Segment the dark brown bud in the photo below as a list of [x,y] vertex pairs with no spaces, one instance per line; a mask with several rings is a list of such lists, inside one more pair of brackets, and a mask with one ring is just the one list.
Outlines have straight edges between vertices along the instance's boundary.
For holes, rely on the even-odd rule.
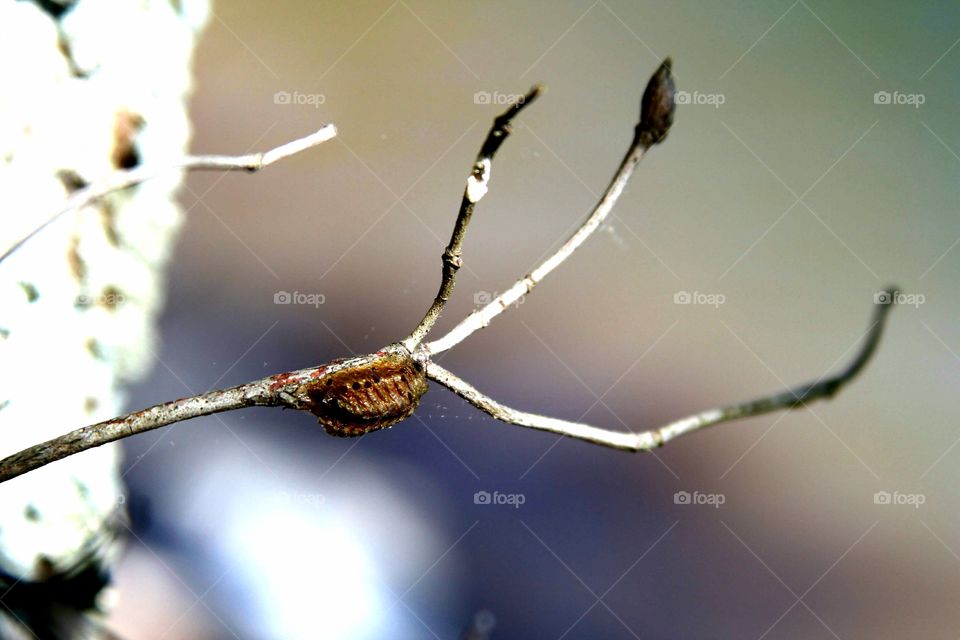
[[668,56],[651,78],[642,97],[640,122],[637,126],[636,133],[641,144],[648,148],[664,140],[672,124],[675,108],[675,85],[671,70],[672,60]]

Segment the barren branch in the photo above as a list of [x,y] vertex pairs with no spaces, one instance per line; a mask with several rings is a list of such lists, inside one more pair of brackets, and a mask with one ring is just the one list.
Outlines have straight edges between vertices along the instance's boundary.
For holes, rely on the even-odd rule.
[[187,156],[178,163],[161,167],[142,166],[127,170],[119,170],[72,193],[68,199],[66,206],[7,249],[0,257],[0,262],[6,259],[32,238],[67,213],[87,205],[109,194],[141,183],[170,171],[195,171],[206,170],[255,172],[282,159],[318,145],[335,137],[337,133],[336,128],[333,124],[327,124],[312,134],[277,147],[268,151],[238,156],[205,155],[199,156]]
[[425,345],[426,352],[431,355],[446,351],[479,329],[486,327],[491,321],[508,307],[527,294],[552,271],[570,257],[599,227],[609,215],[631,178],[637,165],[648,149],[665,138],[672,123],[675,87],[671,73],[671,60],[667,58],[652,77],[642,98],[640,120],[636,127],[633,140],[612,180],[595,208],[582,224],[559,249],[528,274],[483,307],[475,311],[444,336]]
[[[534,287],[575,252],[606,219],[647,150],[664,139],[673,121],[675,90],[668,57],[652,77],[642,98],[640,119],[631,144],[608,188],[588,218],[553,255],[484,307],[473,312],[443,338],[427,344],[421,342],[438,319],[454,287],[464,235],[475,205],[487,192],[492,158],[511,131],[511,119],[542,92],[538,86],[494,121],[470,174],[451,239],[444,253],[442,281],[439,292],[419,325],[403,342],[391,344],[376,353],[334,361],[321,366],[276,375],[231,388],[169,402],[100,423],[84,427],[0,460],[0,483],[67,456],[135,434],[199,416],[253,406],[282,406],[312,412],[330,433],[337,435],[359,435],[390,426],[413,413],[429,378],[445,386],[475,406],[502,421],[629,451],[649,450],[682,435],[722,422],[806,406],[817,399],[832,397],[861,371],[877,348],[891,304],[876,306],[873,322],[856,357],[840,374],[749,402],[708,410],[643,433],[625,433],[520,411],[498,403],[431,360],[431,355],[446,351],[489,322]],[[179,167],[183,169],[255,170],[333,137],[337,133],[331,124],[311,135],[264,153],[237,157],[207,156],[187,158]],[[80,206],[110,192],[142,181],[157,174],[142,168],[118,174],[75,193],[67,210]],[[26,238],[2,255],[0,261],[25,242]],[[893,288],[885,299],[894,300]]]
[[410,352],[414,351],[439,318],[454,288],[457,272],[462,264],[461,255],[464,236],[475,206],[487,192],[490,178],[493,157],[503,142],[512,131],[511,120],[542,93],[543,89],[539,85],[533,87],[522,99],[512,104],[508,110],[496,118],[482,146],[469,176],[450,241],[442,256],[443,263],[442,280],[439,290],[432,304],[419,324],[403,343]]
[[[471,385],[435,363],[428,363],[427,374],[429,378],[447,387],[466,401],[497,419],[508,423],[579,439],[608,447],[629,451],[646,451],[661,446],[675,438],[713,425],[781,410],[789,410],[807,406],[811,402],[832,397],[858,374],[871,358],[879,343],[891,304],[876,304],[873,319],[857,355],[845,369],[836,375],[755,400],[704,411],[657,428],[639,433],[613,431],[577,422],[572,422],[520,411],[508,407],[486,396]],[[888,300],[892,300],[896,287],[889,289]]]

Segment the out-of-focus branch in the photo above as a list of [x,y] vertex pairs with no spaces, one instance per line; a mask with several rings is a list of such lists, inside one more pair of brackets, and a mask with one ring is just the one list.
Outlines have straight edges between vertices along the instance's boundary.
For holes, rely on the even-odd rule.
[[119,170],[73,192],[68,199],[66,206],[54,214],[43,223],[5,250],[0,256],[1,263],[32,238],[67,213],[87,205],[109,194],[141,183],[170,171],[201,171],[206,170],[255,172],[271,164],[332,139],[338,133],[334,124],[328,124],[311,134],[284,144],[268,151],[236,156],[211,155],[187,156],[175,164],[160,167],[142,166],[127,170]]

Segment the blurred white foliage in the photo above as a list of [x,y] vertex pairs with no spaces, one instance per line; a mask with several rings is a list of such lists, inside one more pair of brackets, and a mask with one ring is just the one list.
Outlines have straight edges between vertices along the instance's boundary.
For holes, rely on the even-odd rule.
[[[195,43],[209,13],[208,0],[79,0],[57,20],[30,1],[0,0],[0,251],[9,246],[63,206],[68,190],[57,174],[66,170],[89,182],[116,169],[117,148],[127,137],[141,162],[155,165],[171,164],[186,152],[191,130],[184,102],[191,88],[190,65]],[[152,364],[155,338],[153,324],[162,301],[162,275],[182,214],[173,198],[181,178],[176,172],[64,217],[0,265],[0,455],[5,456],[68,430],[117,415],[124,408],[123,384],[142,376]],[[114,517],[122,513],[123,487],[118,476],[119,446],[110,445],[73,457],[0,485],[0,571],[31,582],[79,569],[92,558],[109,561]]]

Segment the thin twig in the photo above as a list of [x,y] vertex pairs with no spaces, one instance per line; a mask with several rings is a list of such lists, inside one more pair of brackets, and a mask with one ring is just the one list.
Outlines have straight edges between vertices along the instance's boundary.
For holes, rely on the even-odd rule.
[[490,178],[493,158],[499,148],[512,131],[511,120],[542,93],[543,88],[537,84],[522,99],[513,103],[508,110],[496,118],[482,146],[468,178],[459,211],[449,243],[442,256],[443,268],[440,288],[432,304],[419,324],[403,343],[411,353],[421,342],[439,318],[454,288],[457,272],[462,264],[462,246],[465,233],[475,207],[487,192]]
[[[370,412],[383,405],[401,419],[413,412],[425,386],[424,376],[439,382],[488,414],[507,422],[631,451],[653,449],[679,436],[726,421],[806,406],[809,402],[833,396],[862,370],[877,348],[890,305],[878,305],[864,344],[848,367],[835,376],[746,403],[706,411],[640,434],[624,433],[514,410],[493,400],[431,360],[431,355],[447,350],[490,321],[531,289],[567,258],[598,228],[612,209],[646,150],[664,139],[672,123],[674,107],[674,86],[668,58],[652,77],[642,98],[640,120],[634,131],[634,139],[612,181],[593,212],[561,248],[528,275],[484,307],[474,312],[444,337],[427,345],[421,342],[439,316],[453,288],[464,234],[474,206],[485,194],[490,175],[490,161],[510,131],[509,120],[538,95],[538,87],[494,122],[471,174],[451,239],[443,258],[444,269],[440,291],[418,327],[404,342],[392,344],[373,354],[338,360],[321,366],[276,375],[236,387],[166,403],[77,430],[0,460],[0,483],[72,454],[135,434],[199,416],[253,406],[280,406],[313,412],[324,426],[326,419],[362,420],[364,428],[341,434],[365,433],[394,423]],[[240,158],[205,157],[200,168],[256,169],[317,143],[325,127],[312,136],[268,152]],[[379,362],[406,362],[403,376],[420,377],[424,387],[413,397],[414,380],[405,379],[407,394],[390,379],[379,379]],[[894,289],[889,290],[885,299],[894,300]],[[335,134],[331,126],[325,139]]]
[[170,171],[195,171],[206,170],[255,172],[271,164],[332,139],[338,133],[334,124],[327,124],[312,134],[284,144],[268,151],[236,156],[206,155],[185,157],[175,164],[160,167],[142,166],[127,170],[118,170],[72,193],[68,199],[66,206],[7,249],[0,257],[1,263],[32,238],[67,213],[85,206],[109,194],[144,182]]
[[609,215],[633,174],[637,165],[649,148],[665,139],[671,125],[673,116],[675,88],[671,72],[671,60],[667,58],[652,77],[642,99],[640,120],[635,129],[634,138],[610,184],[590,215],[560,248],[529,273],[484,306],[476,310],[440,339],[428,343],[423,347],[429,355],[441,353],[451,348],[479,329],[486,327],[497,316],[512,304],[531,292],[547,275],[571,256],[599,227]]
[[[755,400],[704,411],[657,428],[639,433],[613,431],[577,422],[572,422],[515,410],[488,397],[471,385],[434,362],[427,364],[427,374],[429,378],[445,386],[471,404],[497,419],[508,423],[574,438],[617,449],[635,452],[654,449],[678,437],[713,425],[781,410],[788,410],[805,407],[811,402],[832,397],[858,374],[874,354],[883,331],[887,315],[893,304],[876,304],[873,319],[857,355],[846,368],[836,375]],[[889,290],[891,300],[896,287]]]

